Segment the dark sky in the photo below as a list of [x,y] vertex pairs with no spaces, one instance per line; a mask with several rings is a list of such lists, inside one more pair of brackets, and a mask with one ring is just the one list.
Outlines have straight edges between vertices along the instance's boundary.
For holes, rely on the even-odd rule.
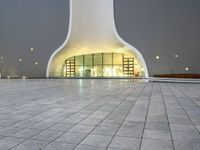
[[[200,0],[115,0],[115,16],[117,29],[122,38],[135,47],[143,54],[147,63],[147,66],[151,75],[161,73],[185,73],[185,67],[189,67],[190,69],[189,73],[200,73],[200,5]],[[50,55],[63,43],[67,35],[69,15],[69,0],[0,0],[0,56],[4,56],[3,63],[3,70],[5,75],[16,74],[32,74],[35,76],[44,76]],[[39,64],[36,68],[33,63],[37,60]],[[32,46],[35,50],[33,53],[29,50]],[[155,59],[156,54],[160,56],[160,60]],[[173,55],[178,54],[179,58],[175,59]],[[22,57],[22,64],[17,60]]]

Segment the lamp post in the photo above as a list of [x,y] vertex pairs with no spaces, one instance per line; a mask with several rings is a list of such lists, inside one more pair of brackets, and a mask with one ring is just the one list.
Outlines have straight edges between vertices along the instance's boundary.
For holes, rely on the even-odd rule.
[[0,59],[1,60],[0,65],[0,78],[4,77],[3,76],[3,56],[1,56]]
[[22,59],[20,58],[18,59],[19,63],[19,68],[20,66],[19,71],[20,71],[19,74],[19,78],[21,76],[23,71],[22,64]]
[[38,63],[39,65],[38,61],[35,61],[34,65],[35,77],[37,77],[38,67]]

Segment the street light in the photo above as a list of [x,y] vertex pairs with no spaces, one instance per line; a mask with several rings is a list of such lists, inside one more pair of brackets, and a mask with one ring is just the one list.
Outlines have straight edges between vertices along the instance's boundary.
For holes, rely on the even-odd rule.
[[177,58],[180,56],[177,54],[175,54],[174,57]]
[[23,62],[22,58],[20,58],[18,59],[19,63],[20,71],[19,73],[20,77],[22,73],[24,69],[23,70],[22,64],[22,60]]
[[158,60],[160,59],[160,56],[158,56],[154,57]]
[[188,71],[189,71],[189,67],[186,67],[185,70]]
[[0,61],[1,59],[0,66],[0,77],[1,79],[3,75],[2,71],[3,73],[3,56],[0,56]]

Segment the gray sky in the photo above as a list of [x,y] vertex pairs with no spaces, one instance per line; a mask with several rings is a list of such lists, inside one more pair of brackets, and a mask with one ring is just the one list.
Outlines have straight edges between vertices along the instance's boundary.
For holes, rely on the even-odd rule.
[[[189,73],[200,73],[200,18],[200,0],[115,0],[115,10],[116,26],[120,35],[128,42],[139,50],[143,55],[147,63],[147,66],[151,75],[161,73],[185,73],[185,67],[189,67],[190,69]],[[26,74],[32,74],[36,76],[45,76],[46,66],[50,56],[63,42],[67,35],[69,15],[69,0],[0,0],[0,56],[3,56],[4,71],[7,75],[22,72]],[[40,62],[37,67],[33,66],[35,61]],[[159,61],[155,59],[156,54],[160,56],[160,60]],[[179,54],[179,58],[175,59],[173,54]],[[35,50],[34,52],[28,51],[32,46]],[[22,63],[18,62],[19,57],[23,59]]]

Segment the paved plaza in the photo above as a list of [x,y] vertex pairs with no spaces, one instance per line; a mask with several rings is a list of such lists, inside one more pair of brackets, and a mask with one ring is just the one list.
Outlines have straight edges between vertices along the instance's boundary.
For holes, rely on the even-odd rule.
[[116,79],[100,80],[87,80],[41,79],[34,79],[30,80],[0,80],[0,150],[9,150],[69,150],[73,149],[78,150],[169,150],[200,150],[200,84],[169,83],[149,82],[136,82],[125,80]]

